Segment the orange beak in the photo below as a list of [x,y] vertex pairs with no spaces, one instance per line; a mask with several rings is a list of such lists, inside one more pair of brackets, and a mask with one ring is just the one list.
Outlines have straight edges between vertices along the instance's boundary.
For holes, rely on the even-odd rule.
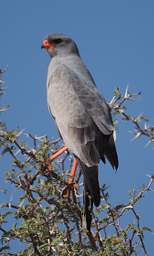
[[55,48],[55,45],[50,43],[49,43],[47,39],[45,39],[42,44],[41,48],[49,49],[50,48]]

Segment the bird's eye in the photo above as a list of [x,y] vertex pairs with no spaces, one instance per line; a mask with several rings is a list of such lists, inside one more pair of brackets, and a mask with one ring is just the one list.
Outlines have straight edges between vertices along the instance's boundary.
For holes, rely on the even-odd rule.
[[58,38],[53,40],[52,41],[56,44],[60,44],[62,41],[62,39]]

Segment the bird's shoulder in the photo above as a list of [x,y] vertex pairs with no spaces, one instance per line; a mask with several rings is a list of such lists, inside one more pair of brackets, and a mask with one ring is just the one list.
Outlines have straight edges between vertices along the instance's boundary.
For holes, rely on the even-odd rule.
[[80,113],[80,119],[83,119],[84,115],[81,115],[82,111],[78,110],[82,107],[84,113],[87,113],[94,121],[101,131],[105,134],[109,134],[114,130],[109,106],[106,101],[104,97],[100,94],[93,81],[90,74],[81,59],[75,56],[71,56],[68,58],[54,58],[50,64],[49,70],[50,74],[48,80],[51,89],[53,83],[56,87],[56,93],[63,91],[63,98],[66,91],[67,91],[67,103],[73,101],[73,106],[77,107],[72,109],[77,111],[76,112]]
[[92,86],[96,86],[93,78],[86,66],[80,57],[74,54],[73,54],[71,55],[70,55],[62,57],[58,57],[58,56],[54,58],[51,61],[49,65],[48,72],[48,77],[53,77],[54,79],[58,77],[58,79],[62,78],[63,79],[69,79],[74,80],[73,79],[80,81],[87,83]]

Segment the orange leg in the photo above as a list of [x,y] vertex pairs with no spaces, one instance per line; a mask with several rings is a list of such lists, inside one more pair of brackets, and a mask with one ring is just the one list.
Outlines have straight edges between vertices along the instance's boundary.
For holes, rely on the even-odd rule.
[[48,156],[50,157],[46,160],[47,162],[52,161],[58,157],[66,151],[68,150],[68,147],[64,146],[62,148],[58,149],[55,153],[50,156]]
[[[68,147],[66,146],[64,146],[62,147],[55,152],[55,153],[48,157],[49,158],[45,161],[47,162],[52,161],[54,160],[66,151],[68,151]],[[77,159],[74,159],[71,172],[71,177],[68,182],[68,183],[72,183],[73,180],[76,174],[77,166],[78,164]]]
[[76,158],[75,160],[74,158],[72,167],[71,171],[71,175],[69,176],[71,176],[68,180],[68,184],[69,184],[73,183],[75,175],[76,175],[76,173],[78,162]]
[[[71,172],[71,174],[67,181],[67,184],[72,186],[73,188],[75,187],[74,178],[75,177],[78,163],[77,159],[74,158],[72,167]],[[68,147],[67,146],[63,146],[50,156],[48,158],[46,161],[47,163],[54,160],[66,151],[68,151]]]
[[72,168],[71,175],[73,177],[75,177],[78,163],[77,159],[74,159]]
[[76,182],[75,184],[74,177],[75,177],[78,163],[78,161],[74,158],[72,167],[71,172],[71,174],[69,178],[67,179],[65,188],[64,188],[62,192],[62,196],[69,199],[70,197],[70,193],[73,193],[74,190],[77,189],[78,186]]

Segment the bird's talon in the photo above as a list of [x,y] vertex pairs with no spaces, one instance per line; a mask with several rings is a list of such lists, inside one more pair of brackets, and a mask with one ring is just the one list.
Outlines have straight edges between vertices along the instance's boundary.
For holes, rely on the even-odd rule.
[[62,197],[67,198],[71,197],[70,196],[70,193],[75,191],[76,189],[77,191],[78,185],[78,184],[71,180],[68,180],[66,183],[66,185],[63,190],[62,193]]

